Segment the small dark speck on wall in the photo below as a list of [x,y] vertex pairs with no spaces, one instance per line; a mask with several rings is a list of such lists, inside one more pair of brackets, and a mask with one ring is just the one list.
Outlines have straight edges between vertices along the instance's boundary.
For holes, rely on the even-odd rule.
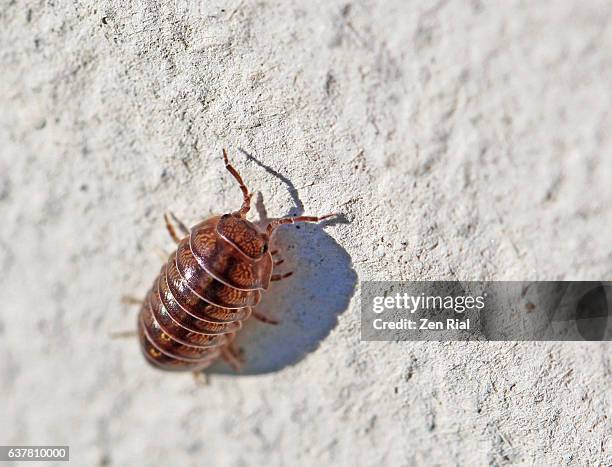
[[107,467],[107,466],[111,465],[112,461],[109,455],[107,454],[103,454],[100,458],[98,463],[99,467]]
[[10,194],[11,188],[10,180],[5,176],[0,176],[0,201],[1,201],[8,198]]

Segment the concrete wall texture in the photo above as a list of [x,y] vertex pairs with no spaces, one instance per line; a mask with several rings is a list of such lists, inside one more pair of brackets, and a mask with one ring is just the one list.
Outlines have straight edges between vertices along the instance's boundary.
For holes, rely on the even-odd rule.
[[[69,444],[74,466],[197,465],[610,465],[610,343],[360,342],[359,281],[371,279],[611,280],[612,182],[612,6],[609,1],[328,1],[298,2],[238,0],[203,2],[1,0],[0,5],[0,291],[0,444]],[[295,276],[273,286],[261,306],[283,321],[278,327],[250,321],[239,339],[249,362],[239,376],[222,364],[213,367],[207,387],[195,386],[190,374],[165,374],[145,365],[135,339],[111,339],[110,333],[133,329],[137,310],[121,303],[121,295],[144,295],[161,266],[160,252],[173,249],[161,216],[168,209],[188,223],[239,207],[241,193],[222,167],[221,148],[226,146],[251,189],[259,192],[258,211],[265,215],[342,212],[343,220],[327,226],[283,227],[276,240]]]

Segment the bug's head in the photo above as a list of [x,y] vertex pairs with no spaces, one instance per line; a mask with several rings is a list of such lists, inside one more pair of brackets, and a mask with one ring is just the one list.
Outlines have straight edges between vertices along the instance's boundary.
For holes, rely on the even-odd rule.
[[239,248],[243,253],[251,258],[256,259],[261,258],[264,254],[268,252],[269,237],[266,233],[262,231],[254,224],[235,213],[233,214],[225,214],[221,217],[217,226],[218,233]]

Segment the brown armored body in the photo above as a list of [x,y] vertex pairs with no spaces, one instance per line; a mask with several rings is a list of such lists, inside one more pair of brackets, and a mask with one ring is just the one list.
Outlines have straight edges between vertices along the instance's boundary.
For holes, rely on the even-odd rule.
[[317,222],[331,216],[313,217],[309,216],[291,217],[272,220],[264,231],[245,218],[250,208],[251,195],[237,172],[229,163],[224,149],[223,154],[226,167],[238,182],[243,193],[243,205],[239,211],[209,218],[194,226],[190,231],[176,219],[184,238],[179,237],[166,216],[167,229],[179,246],[163,266],[145,299],[138,317],[138,332],[142,350],[147,362],[160,369],[175,371],[198,371],[212,364],[218,357],[222,357],[236,369],[240,367],[240,355],[233,343],[236,332],[241,329],[243,321],[252,316],[272,324],[277,323],[254,309],[270,282],[287,277],[292,273],[273,274],[273,268],[281,264],[282,260],[274,262],[272,252],[268,251],[270,237],[279,225],[298,222]]

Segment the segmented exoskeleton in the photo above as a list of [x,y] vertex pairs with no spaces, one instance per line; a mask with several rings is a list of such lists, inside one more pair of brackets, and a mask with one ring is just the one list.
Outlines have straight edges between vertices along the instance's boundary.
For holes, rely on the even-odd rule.
[[138,333],[143,353],[148,362],[159,369],[179,371],[197,371],[207,367],[220,356],[236,369],[240,367],[241,357],[233,342],[244,321],[251,316],[271,324],[277,324],[274,320],[254,309],[270,282],[289,277],[292,273],[274,274],[273,269],[283,261],[274,262],[273,255],[277,253],[269,251],[270,238],[279,225],[301,222],[318,222],[333,215],[289,217],[274,219],[263,230],[245,218],[250,208],[251,195],[238,172],[228,161],[227,152],[223,150],[225,166],[239,184],[243,194],[243,205],[238,211],[206,219],[189,230],[174,217],[184,237],[180,238],[166,214],[166,227],[178,246],[161,269],[142,305],[138,318]]

